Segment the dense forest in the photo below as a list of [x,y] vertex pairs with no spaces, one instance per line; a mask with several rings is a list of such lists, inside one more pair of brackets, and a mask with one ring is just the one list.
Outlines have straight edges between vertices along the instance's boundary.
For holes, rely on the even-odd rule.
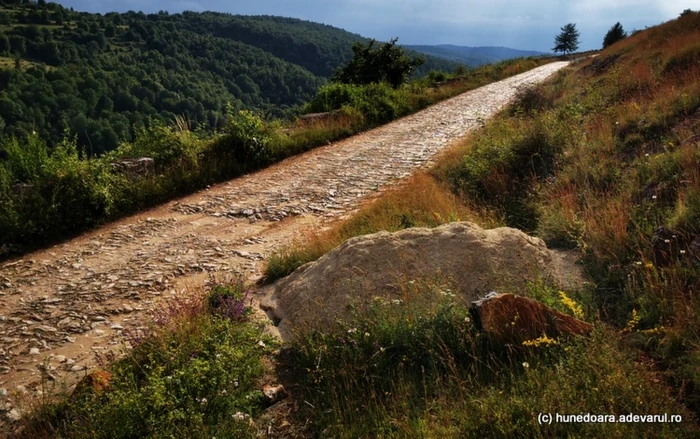
[[[333,72],[352,57],[351,45],[365,38],[333,27],[296,19],[266,16],[235,16],[230,14],[185,12],[181,14],[145,14],[141,12],[94,14],[74,11],[42,0],[0,0],[0,139],[14,137],[22,139],[35,132],[52,146],[68,135],[77,136],[80,149],[93,155],[112,150],[122,141],[133,139],[134,133],[154,119],[169,122],[181,115],[192,127],[211,132],[223,126],[228,109],[256,109],[275,117],[291,116],[310,99]],[[428,56],[416,74],[421,75],[431,70],[453,71],[459,64]]]

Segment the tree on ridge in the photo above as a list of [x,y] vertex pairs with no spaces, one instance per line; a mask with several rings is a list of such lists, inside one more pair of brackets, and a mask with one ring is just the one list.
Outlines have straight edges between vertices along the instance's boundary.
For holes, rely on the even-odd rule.
[[576,28],[576,23],[569,23],[561,28],[561,33],[555,37],[555,46],[552,50],[555,52],[562,52],[565,56],[569,53],[575,52],[578,49],[580,33]]

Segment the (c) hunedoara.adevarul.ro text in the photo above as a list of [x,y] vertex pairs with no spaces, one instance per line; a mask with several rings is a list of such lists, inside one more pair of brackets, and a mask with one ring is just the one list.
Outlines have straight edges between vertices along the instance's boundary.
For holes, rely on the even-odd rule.
[[650,414],[642,415],[629,413],[629,414],[614,415],[610,414],[594,414],[588,413],[584,414],[580,414],[538,413],[538,421],[540,425],[550,425],[553,423],[678,423],[682,422],[682,416],[678,415],[663,413],[665,414]]

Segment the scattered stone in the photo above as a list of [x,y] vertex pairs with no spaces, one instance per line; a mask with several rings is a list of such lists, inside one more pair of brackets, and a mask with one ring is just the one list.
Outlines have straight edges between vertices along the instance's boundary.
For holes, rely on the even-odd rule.
[[31,348],[29,352],[29,355],[38,355],[40,354],[40,350],[37,348]]
[[15,408],[14,408],[7,412],[6,415],[7,419],[12,422],[17,422],[21,420],[22,416],[20,412]]
[[75,365],[70,368],[71,373],[72,372],[79,372],[84,370],[86,368],[83,366],[79,365]]
[[55,360],[60,363],[63,363],[67,361],[66,357],[63,355],[58,355],[54,357]]
[[7,396],[8,392],[5,388],[0,388],[0,397],[4,397]]
[[520,346],[525,341],[534,340],[545,335],[550,338],[567,337],[574,335],[588,335],[593,329],[593,325],[570,316],[548,307],[534,300],[512,294],[500,294],[492,293],[480,300],[473,302],[471,310],[476,326],[493,340],[501,344],[513,344]]

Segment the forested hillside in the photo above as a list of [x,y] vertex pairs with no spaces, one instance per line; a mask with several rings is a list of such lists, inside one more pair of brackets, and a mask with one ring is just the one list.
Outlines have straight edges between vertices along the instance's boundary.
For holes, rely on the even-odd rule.
[[[191,125],[208,131],[222,127],[228,104],[234,109],[258,109],[277,117],[292,114],[296,108],[310,99],[334,69],[351,59],[351,43],[364,40],[360,36],[329,26],[289,18],[235,16],[217,13],[147,14],[139,12],[96,14],[78,12],[41,0],[36,3],[24,0],[0,0],[0,138],[16,137],[25,138],[35,131],[52,146],[66,135],[77,135],[80,149],[96,154],[114,149],[120,141],[132,139],[135,132],[151,118],[172,121],[176,115],[183,116]],[[427,56],[419,74],[433,69],[452,70],[457,64]]]
[[457,45],[442,44],[444,45],[408,45],[403,47],[423,54],[437,57],[452,61],[466,64],[473,67],[515,58],[534,56],[547,55],[545,53],[531,50],[521,50],[504,47],[493,47],[489,46],[483,47],[455,46]]

